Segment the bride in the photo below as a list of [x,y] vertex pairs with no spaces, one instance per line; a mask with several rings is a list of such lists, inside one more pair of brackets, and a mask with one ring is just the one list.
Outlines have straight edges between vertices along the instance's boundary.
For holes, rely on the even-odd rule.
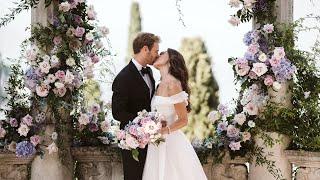
[[150,144],[148,148],[147,156],[143,174],[143,180],[206,180],[207,178],[204,172],[201,164],[190,142],[180,129],[187,125],[188,121],[188,112],[190,112],[190,105],[188,95],[190,92],[188,85],[188,73],[183,56],[177,51],[169,48],[166,52],[162,52],[154,64],[154,67],[160,71],[161,75],[161,81],[153,98],[151,103],[152,111],[156,111],[165,116],[167,122],[167,126],[161,129],[161,133],[165,138],[165,142],[157,146]]

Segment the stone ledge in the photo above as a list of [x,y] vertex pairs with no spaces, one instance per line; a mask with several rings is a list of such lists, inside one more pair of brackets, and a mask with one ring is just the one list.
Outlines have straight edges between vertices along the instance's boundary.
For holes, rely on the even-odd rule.
[[74,159],[80,162],[91,162],[96,160],[99,159],[99,161],[104,162],[122,162],[121,157],[120,151],[118,147],[112,146],[103,146],[97,147],[91,146],[88,146],[84,147],[73,147],[72,150],[72,154],[74,157]]
[[26,158],[21,158],[17,157],[15,153],[8,151],[2,149],[1,151],[0,149],[0,160],[1,164],[11,164],[9,165],[15,164],[19,165],[19,164],[23,165],[21,164],[28,164],[32,162],[35,156],[36,155]]
[[286,150],[285,153],[290,163],[295,164],[299,166],[312,167],[320,167],[320,152],[299,151],[291,150]]

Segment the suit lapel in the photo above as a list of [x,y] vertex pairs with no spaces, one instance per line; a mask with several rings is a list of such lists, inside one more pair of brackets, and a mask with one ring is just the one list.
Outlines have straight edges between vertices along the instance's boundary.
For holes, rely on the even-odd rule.
[[137,81],[137,83],[141,85],[141,86],[146,92],[149,98],[150,96],[149,92],[149,88],[148,86],[144,80],[140,73],[132,61],[130,61],[129,65],[128,65],[132,74],[135,78]]
[[150,77],[152,84],[152,92],[151,97],[154,95],[155,91],[155,81],[153,75],[153,73],[150,67]]

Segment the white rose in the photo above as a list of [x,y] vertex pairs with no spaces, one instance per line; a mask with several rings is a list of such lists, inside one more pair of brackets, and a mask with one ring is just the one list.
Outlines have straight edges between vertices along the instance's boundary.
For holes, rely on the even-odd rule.
[[59,58],[57,56],[53,55],[51,58],[51,62],[50,60],[51,64],[51,66],[56,67],[58,64],[59,66],[60,61],[59,63]]
[[276,81],[274,82],[273,83],[273,88],[275,91],[279,91],[280,90],[282,86],[281,83],[280,83]]
[[59,89],[64,87],[64,84],[60,82],[55,82],[55,87]]
[[26,138],[29,131],[30,130],[28,126],[24,124],[21,124],[19,128],[18,129],[18,134],[19,132],[20,136],[25,136]]
[[244,111],[250,115],[257,115],[258,113],[258,107],[253,103],[252,102],[248,103],[244,108]]
[[256,73],[259,77],[265,74],[268,70],[267,66],[263,63],[254,63],[253,66],[252,71]]
[[102,122],[101,121],[101,126],[100,126],[102,131],[104,132],[108,132],[108,131],[110,128],[110,122],[105,120]]
[[229,3],[230,6],[233,7],[238,8],[239,7],[241,3],[240,0],[230,0]]
[[68,12],[70,9],[70,4],[67,2],[62,2],[59,6],[59,10],[64,12]]
[[208,118],[212,123],[213,123],[220,119],[221,118],[221,114],[217,111],[213,111],[209,113]]
[[56,80],[57,79],[55,75],[51,74],[50,73],[47,77],[47,81],[51,83],[54,83]]
[[50,72],[49,71],[51,67],[48,61],[44,61],[40,63],[39,62],[39,67],[41,72],[46,74]]
[[228,22],[232,25],[234,26],[238,26],[240,23],[240,19],[238,17],[234,16],[232,16],[229,20]]
[[259,59],[261,62],[265,62],[267,59],[267,55],[264,53],[263,53],[259,55]]
[[58,136],[58,133],[57,132],[53,132],[51,136],[52,140],[57,140]]
[[242,124],[246,121],[246,117],[245,114],[241,113],[237,114],[236,114],[234,118],[234,121],[238,123],[236,124],[242,125],[244,125]]
[[3,139],[6,134],[6,130],[4,128],[0,127],[0,140],[2,137]]
[[66,60],[66,64],[71,67],[73,67],[75,64],[76,66],[74,58],[71,57]]
[[49,152],[49,154],[55,153],[58,152],[58,148],[54,142],[51,144],[46,148]]
[[50,61],[50,56],[46,55],[41,58],[45,61]]
[[87,114],[84,114],[82,112],[78,120],[78,121],[80,124],[81,125],[86,125],[90,122],[89,117]]
[[65,83],[70,84],[71,84],[74,79],[74,77],[73,73],[68,70],[67,71],[65,77]]
[[92,33],[88,33],[86,34],[86,38],[88,41],[92,41],[94,38],[93,34]]
[[254,123],[251,119],[249,122],[248,120],[248,126],[252,128],[256,127],[255,126],[255,121]]

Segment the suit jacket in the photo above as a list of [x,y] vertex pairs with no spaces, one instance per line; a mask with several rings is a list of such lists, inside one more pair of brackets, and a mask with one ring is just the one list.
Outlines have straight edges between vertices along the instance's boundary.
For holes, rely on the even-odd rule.
[[150,68],[150,77],[152,84],[152,95],[150,98],[149,88],[142,77],[140,73],[132,61],[126,66],[126,67],[122,69],[115,79],[112,86],[113,95],[112,98],[112,111],[113,117],[121,122],[120,127],[124,128],[126,124],[137,116],[137,112],[144,110],[151,111],[151,99],[154,94],[155,90],[155,81],[152,74],[152,70]]

